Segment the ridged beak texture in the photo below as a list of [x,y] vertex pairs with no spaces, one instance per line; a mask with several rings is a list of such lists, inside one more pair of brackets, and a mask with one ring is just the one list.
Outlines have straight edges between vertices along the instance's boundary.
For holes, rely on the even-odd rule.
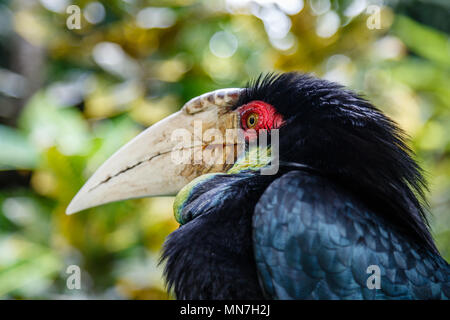
[[[226,159],[236,154],[238,139],[236,135],[231,136],[226,133],[226,129],[236,129],[238,125],[237,114],[230,108],[237,100],[242,89],[233,88],[218,90],[202,95],[187,102],[181,110],[162,120],[145,130],[121,148],[101,165],[74,197],[66,210],[66,214],[71,214],[106,203],[127,199],[154,196],[175,195],[181,188],[200,175],[210,172],[224,172],[231,166]],[[184,152],[189,156],[182,161],[179,161],[179,157]],[[217,148],[221,148],[224,152],[213,152]],[[205,158],[205,150],[208,150],[209,159]],[[199,152],[204,156],[199,159]],[[204,134],[208,132],[213,134]]]

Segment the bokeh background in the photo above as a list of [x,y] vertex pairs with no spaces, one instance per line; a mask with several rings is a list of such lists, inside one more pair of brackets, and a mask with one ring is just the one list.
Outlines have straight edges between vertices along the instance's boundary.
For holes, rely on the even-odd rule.
[[[169,1],[123,0],[101,1],[37,0],[0,0],[0,298],[34,298],[162,299],[171,298],[165,292],[158,260],[163,239],[177,226],[172,214],[172,198],[130,200],[103,206],[72,216],[64,215],[66,206],[85,181],[106,158],[143,129],[180,108],[188,99],[217,88],[241,86],[262,72],[299,70],[341,83],[363,94],[398,122],[412,138],[411,144],[430,181],[431,226],[438,246],[445,258],[450,259],[450,5],[449,0],[407,1],[355,0],[231,0],[211,1],[177,0]],[[82,286],[80,290],[68,290],[66,268],[73,264],[81,267]],[[65,11],[71,3],[80,6],[81,28],[69,30],[66,23],[70,15]]]

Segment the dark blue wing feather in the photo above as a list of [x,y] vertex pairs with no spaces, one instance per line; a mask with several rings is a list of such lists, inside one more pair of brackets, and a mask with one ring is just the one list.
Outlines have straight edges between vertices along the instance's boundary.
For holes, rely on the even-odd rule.
[[[256,206],[253,218],[253,231],[254,249],[259,278],[267,298],[291,299],[450,299],[450,268],[443,258],[428,252],[409,241],[349,193],[324,178],[304,172],[295,171],[286,174],[272,183],[264,193]],[[371,289],[367,288],[367,279],[371,274],[367,272],[367,268],[372,265],[379,266],[381,273],[381,289]]]

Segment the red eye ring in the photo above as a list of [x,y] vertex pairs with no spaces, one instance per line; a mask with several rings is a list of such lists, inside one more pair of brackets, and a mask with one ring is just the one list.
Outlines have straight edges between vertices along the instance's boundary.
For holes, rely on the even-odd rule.
[[258,132],[261,129],[271,130],[272,129],[278,128],[284,123],[282,116],[276,112],[276,109],[271,105],[263,101],[256,100],[248,103],[239,107],[238,111],[240,114],[240,118],[241,126],[244,130],[253,129]]

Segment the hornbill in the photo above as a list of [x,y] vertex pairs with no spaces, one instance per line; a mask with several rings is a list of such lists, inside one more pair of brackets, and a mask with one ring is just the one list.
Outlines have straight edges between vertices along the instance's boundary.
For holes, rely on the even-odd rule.
[[[221,89],[192,99],[179,111],[147,129],[123,147],[105,162],[86,183],[67,208],[68,214],[108,202],[147,196],[176,195],[173,214],[181,226],[167,237],[162,254],[168,288],[179,299],[450,299],[450,269],[433,242],[426,216],[426,182],[421,171],[405,141],[405,134],[395,123],[365,99],[340,85],[305,74],[291,73],[262,75],[242,89]],[[173,133],[180,131],[194,136],[180,143]],[[263,132],[271,134],[265,147],[253,141],[261,141]],[[189,161],[174,161],[174,152],[183,153]],[[261,173],[276,162],[279,168],[270,174]],[[207,151],[210,155],[209,162],[196,156]],[[275,156],[273,132],[278,132],[276,144],[278,151]],[[208,130],[215,130],[207,139],[203,136]],[[244,153],[235,152],[243,146]],[[243,134],[228,134],[229,130]],[[233,161],[217,161],[226,158]]]

